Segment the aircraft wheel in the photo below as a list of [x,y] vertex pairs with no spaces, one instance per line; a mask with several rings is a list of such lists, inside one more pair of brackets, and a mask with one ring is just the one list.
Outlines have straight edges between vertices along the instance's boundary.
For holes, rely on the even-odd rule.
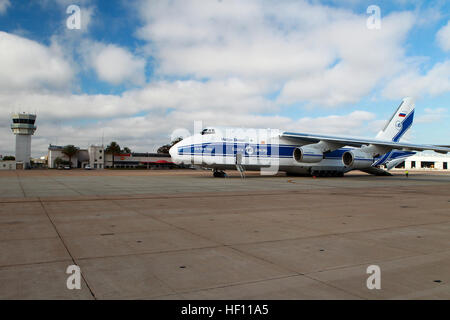
[[213,174],[214,177],[221,178],[225,177],[225,172],[221,171],[214,171]]

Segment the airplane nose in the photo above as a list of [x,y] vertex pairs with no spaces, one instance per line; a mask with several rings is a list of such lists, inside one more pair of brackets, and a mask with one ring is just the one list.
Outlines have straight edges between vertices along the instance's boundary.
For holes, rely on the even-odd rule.
[[169,154],[170,154],[172,158],[177,156],[178,155],[177,148],[174,146],[176,145],[172,146],[169,150]]
[[172,161],[176,163],[177,162],[178,152],[178,143],[176,144],[169,149],[169,153],[171,157]]

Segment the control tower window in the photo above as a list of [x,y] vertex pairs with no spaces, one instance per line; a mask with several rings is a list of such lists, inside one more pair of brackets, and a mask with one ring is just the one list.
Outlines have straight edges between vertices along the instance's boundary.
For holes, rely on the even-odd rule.
[[215,130],[213,129],[203,129],[201,133],[202,135],[209,134],[215,134]]
[[35,122],[35,120],[31,119],[25,119],[17,118],[19,119],[15,118],[17,119],[13,119],[13,123],[19,123],[28,124],[32,124],[32,126]]

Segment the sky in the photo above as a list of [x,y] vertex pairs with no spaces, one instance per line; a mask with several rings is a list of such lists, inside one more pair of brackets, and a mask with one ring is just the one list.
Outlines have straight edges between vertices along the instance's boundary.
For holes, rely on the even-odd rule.
[[[416,99],[415,122],[403,141],[450,145],[450,2],[446,0],[425,1],[417,0],[366,1],[362,0],[257,0],[107,0],[0,0],[0,155],[14,154],[14,137],[10,128],[12,112],[31,112],[37,114],[37,130],[32,139],[32,156],[45,156],[49,144],[86,146],[114,141],[137,152],[151,152],[176,137],[192,134],[195,120],[205,126],[232,126],[252,128],[275,128],[288,131],[333,134],[343,136],[374,137],[401,102],[403,97],[410,96]],[[380,20],[369,7],[374,5],[379,8]]]

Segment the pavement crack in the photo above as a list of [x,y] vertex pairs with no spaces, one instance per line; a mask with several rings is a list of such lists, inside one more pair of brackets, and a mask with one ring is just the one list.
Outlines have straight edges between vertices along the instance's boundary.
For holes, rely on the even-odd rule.
[[[72,260],[73,264],[78,266],[78,264],[76,260],[70,251],[62,236],[50,216],[45,206],[41,200],[40,204],[46,215],[53,227],[59,238]],[[81,272],[81,276],[83,279],[90,293],[95,300],[97,299],[86,278],[83,273],[84,272]]]

